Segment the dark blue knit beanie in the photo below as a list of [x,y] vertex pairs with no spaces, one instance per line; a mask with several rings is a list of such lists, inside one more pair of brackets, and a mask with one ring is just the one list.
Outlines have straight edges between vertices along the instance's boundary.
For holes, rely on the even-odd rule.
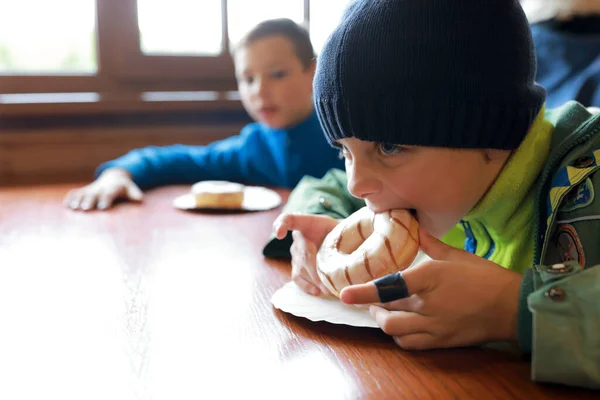
[[457,148],[479,148],[514,149],[518,147],[545,101],[545,91],[534,82],[536,67],[535,53],[527,20],[518,0],[357,0],[348,8],[340,24],[331,35],[318,58],[314,85],[315,107],[329,141],[351,137],[369,141],[407,145],[438,146]]

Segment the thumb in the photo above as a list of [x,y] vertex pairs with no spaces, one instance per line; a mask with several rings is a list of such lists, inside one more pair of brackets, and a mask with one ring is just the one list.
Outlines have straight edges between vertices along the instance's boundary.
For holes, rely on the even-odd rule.
[[424,229],[420,227],[419,234],[420,246],[424,253],[434,260],[447,261],[462,261],[472,258],[473,254],[463,250],[448,245],[431,235]]
[[129,199],[137,201],[141,201],[143,198],[143,193],[140,189],[135,183],[131,182],[127,184],[126,189],[126,194]]
[[399,272],[393,273],[366,283],[347,286],[343,288],[340,294],[340,299],[347,304],[367,304],[383,302],[389,302],[406,298],[414,294],[424,293],[430,289],[435,281],[434,276],[436,269],[431,267],[430,263],[423,263]]

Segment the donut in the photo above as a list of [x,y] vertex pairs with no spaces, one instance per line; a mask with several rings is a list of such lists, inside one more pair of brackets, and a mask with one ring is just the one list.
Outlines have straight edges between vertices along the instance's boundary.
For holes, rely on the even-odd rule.
[[241,209],[244,198],[244,185],[226,181],[203,181],[193,184],[191,190],[194,197],[196,207],[203,208],[228,209]]
[[327,235],[317,253],[316,262],[318,275],[321,281],[335,296],[339,297],[340,292],[345,286],[367,282],[372,280],[404,269],[411,265],[419,250],[418,223],[408,210],[397,209],[375,214],[368,207],[364,207],[341,222]]

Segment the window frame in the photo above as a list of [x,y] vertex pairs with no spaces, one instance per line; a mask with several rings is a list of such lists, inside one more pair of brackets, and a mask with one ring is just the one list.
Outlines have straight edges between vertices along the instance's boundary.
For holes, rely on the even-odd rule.
[[[0,118],[23,118],[39,116],[60,115],[68,117],[78,115],[102,115],[119,113],[160,112],[166,113],[182,110],[243,110],[237,91],[233,62],[229,47],[228,22],[228,0],[221,0],[222,18],[222,38],[223,48],[219,56],[177,55],[146,55],[141,50],[137,13],[137,0],[95,0],[96,10],[96,37],[97,71],[91,74],[38,74],[0,75]],[[184,98],[176,100],[147,101],[145,94],[152,91],[182,93]],[[189,92],[212,92],[213,100],[184,99]],[[303,25],[310,30],[310,0],[303,0]],[[58,102],[44,100],[45,94],[62,94]],[[80,94],[93,94],[92,99],[82,101]],[[30,96],[25,101],[19,96],[14,100],[16,93]]]
[[169,80],[231,80],[234,73],[233,62],[229,53],[229,43],[227,29],[227,0],[221,0],[222,27],[221,38],[223,44],[220,55],[214,56],[186,55],[149,55],[142,52],[140,44],[140,32],[138,27],[137,0],[96,0],[101,2],[111,3],[112,8],[104,10],[113,18],[118,15],[118,22],[111,33],[118,36],[120,40],[114,40],[114,35],[109,42],[119,44],[113,48],[109,61],[113,76],[129,81],[140,81],[156,79]]
[[[235,90],[234,67],[229,48],[227,0],[221,0],[222,20],[222,39],[223,47],[220,55],[214,56],[176,55],[147,55],[141,51],[137,12],[137,0],[96,0],[97,56],[97,70],[95,74],[0,75],[0,92],[7,93],[90,92],[155,89],[169,89],[181,86],[201,90]],[[303,0],[304,8],[304,22],[308,29],[310,21],[310,0]]]

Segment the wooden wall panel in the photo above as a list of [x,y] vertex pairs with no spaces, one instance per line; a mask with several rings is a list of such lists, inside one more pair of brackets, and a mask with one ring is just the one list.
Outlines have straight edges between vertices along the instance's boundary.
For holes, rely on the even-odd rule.
[[201,145],[239,133],[243,124],[232,124],[213,126],[141,126],[129,127],[59,128],[4,130],[0,134],[0,186],[8,186],[37,183],[70,182],[92,180],[94,169],[102,162],[119,156],[132,149],[150,145],[167,145],[176,143]]

